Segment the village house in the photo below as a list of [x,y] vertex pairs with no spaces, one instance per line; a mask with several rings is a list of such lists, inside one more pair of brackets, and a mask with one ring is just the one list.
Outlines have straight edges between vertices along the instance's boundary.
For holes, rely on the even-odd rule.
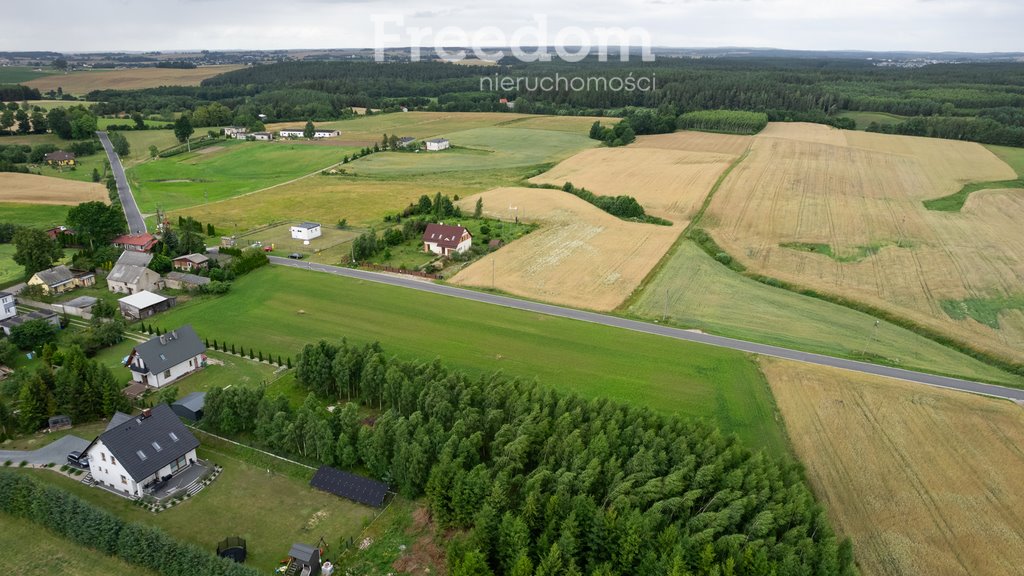
[[314,138],[320,139],[321,138],[331,138],[340,136],[340,131],[336,130],[316,129],[314,132]]
[[173,268],[190,272],[202,269],[207,269],[209,264],[209,259],[206,255],[195,253],[177,257],[173,261]]
[[304,222],[294,225],[290,228],[291,238],[307,241],[314,239],[321,236],[321,224],[310,222]]
[[106,280],[109,291],[116,293],[133,294],[143,291],[149,291],[156,290],[162,287],[161,277],[158,273],[148,268],[154,255],[143,252],[124,251],[121,255],[107,276]]
[[52,268],[38,272],[29,279],[28,286],[39,286],[45,295],[61,294],[80,287],[87,287],[95,285],[95,274],[91,272],[71,269],[64,265],[59,265]]
[[145,409],[138,417],[120,413],[115,414],[107,428],[88,445],[84,452],[88,457],[90,474],[94,483],[117,493],[134,499],[143,496],[147,490],[168,478],[183,472],[198,461],[196,452],[199,442],[167,404],[158,404],[150,409]]
[[450,148],[450,144],[449,140],[442,138],[436,139],[430,139],[425,142],[426,148],[429,151],[438,151],[448,149]]
[[152,337],[147,341],[136,346],[129,355],[125,364],[132,372],[133,381],[155,388],[164,387],[204,367],[206,362],[206,348],[189,324],[162,335]]
[[73,153],[60,150],[53,152],[44,154],[44,161],[47,165],[54,166],[72,166],[76,165],[76,155]]
[[6,292],[0,292],[0,321],[5,320],[14,316],[17,314],[15,297],[13,294]]
[[422,238],[425,252],[431,252],[438,255],[447,256],[453,253],[463,253],[470,249],[472,242],[472,235],[468,230],[461,226],[448,225],[431,223],[427,226]]
[[113,245],[128,251],[141,252],[151,252],[159,240],[152,234],[146,232],[141,234],[127,234],[116,237],[112,241]]
[[245,127],[234,126],[231,126],[223,128],[223,133],[225,137],[237,139],[246,139],[249,130]]
[[[278,134],[282,138],[301,138],[305,137],[305,133],[304,128],[288,128],[280,130]],[[313,138],[318,139],[336,137],[340,135],[339,130],[315,129],[313,134]]]
[[399,148],[403,148],[407,147],[414,142],[415,142],[415,138],[411,137],[402,137],[397,140],[397,145]]
[[143,290],[122,298],[118,301],[120,310],[124,318],[129,321],[136,321],[144,319],[166,310],[174,306],[177,300],[172,297],[166,297],[147,290]]
[[272,133],[268,132],[256,132],[251,134],[252,139],[259,141],[270,141],[274,138]]

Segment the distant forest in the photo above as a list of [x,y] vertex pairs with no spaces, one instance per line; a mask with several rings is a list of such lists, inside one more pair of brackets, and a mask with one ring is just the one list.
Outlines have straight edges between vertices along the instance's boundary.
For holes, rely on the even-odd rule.
[[[191,110],[215,102],[244,115],[266,114],[270,121],[327,120],[344,117],[347,108],[356,106],[395,110],[402,108],[453,111],[508,111],[500,97],[515,101],[515,112],[568,115],[625,116],[629,109],[645,109],[664,117],[706,110],[738,110],[765,113],[771,121],[807,121],[850,127],[851,120],[842,117],[845,111],[882,112],[915,118],[886,127],[891,132],[1024,146],[1024,64],[1006,63],[935,64],[917,68],[879,67],[866,60],[763,58],[663,58],[653,62],[551,62],[523,63],[507,59],[495,66],[469,66],[435,62],[377,64],[370,62],[287,62],[254,66],[210,78],[197,87],[167,87],[133,91],[107,90],[89,93],[88,100],[102,101],[98,113],[135,112],[150,114]],[[538,78],[558,74],[566,78],[655,77],[656,91],[571,90],[494,92],[481,91],[481,77]]]

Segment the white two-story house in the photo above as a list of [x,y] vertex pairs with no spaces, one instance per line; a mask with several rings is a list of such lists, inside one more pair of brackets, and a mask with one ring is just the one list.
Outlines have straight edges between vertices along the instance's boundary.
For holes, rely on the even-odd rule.
[[17,313],[16,308],[16,304],[14,295],[7,292],[0,292],[0,321],[14,317]]
[[85,451],[89,458],[90,475],[97,484],[128,497],[141,497],[148,485],[165,477],[174,475],[197,461],[196,450],[200,443],[167,404],[160,404],[135,417],[117,412],[105,431],[92,441]]
[[155,388],[160,388],[170,384],[185,376],[202,368],[206,362],[205,352],[206,347],[189,324],[177,329],[152,338],[136,346],[128,356],[125,365],[131,370],[134,381]]

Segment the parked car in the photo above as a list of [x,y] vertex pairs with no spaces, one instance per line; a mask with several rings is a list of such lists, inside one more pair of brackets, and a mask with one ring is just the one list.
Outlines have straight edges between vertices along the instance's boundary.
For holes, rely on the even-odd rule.
[[79,451],[74,451],[68,454],[67,459],[68,464],[75,467],[83,469],[88,469],[89,465],[89,459],[87,454],[83,454]]
[[300,253],[290,253],[288,257],[292,259],[299,260],[303,259],[303,255]]

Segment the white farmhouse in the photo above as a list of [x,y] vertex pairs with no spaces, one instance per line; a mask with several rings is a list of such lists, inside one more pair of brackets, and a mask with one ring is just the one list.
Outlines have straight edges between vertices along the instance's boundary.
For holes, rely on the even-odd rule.
[[321,224],[310,222],[304,222],[290,227],[291,238],[307,241],[320,237],[322,232],[321,228]]
[[133,381],[155,388],[167,386],[181,378],[198,370],[205,366],[206,359],[205,355],[206,347],[189,324],[178,329],[152,338],[134,348],[127,358],[125,365],[132,371]]
[[172,476],[186,469],[197,461],[196,449],[200,444],[193,434],[186,428],[168,405],[161,403],[151,409],[146,409],[138,416],[131,416],[118,412],[113,418],[105,431],[92,441],[85,451],[89,458],[90,475],[95,483],[130,498],[137,498],[143,496],[145,487],[168,476]]
[[426,148],[429,151],[437,151],[444,150],[450,148],[450,144],[449,140],[442,138],[436,139],[430,139],[425,142]]
[[431,223],[427,226],[422,238],[425,252],[431,252],[438,255],[447,256],[453,253],[463,253],[470,249],[472,242],[472,235],[465,227]]
[[0,321],[8,319],[13,317],[17,314],[15,298],[13,294],[6,292],[0,292]]

